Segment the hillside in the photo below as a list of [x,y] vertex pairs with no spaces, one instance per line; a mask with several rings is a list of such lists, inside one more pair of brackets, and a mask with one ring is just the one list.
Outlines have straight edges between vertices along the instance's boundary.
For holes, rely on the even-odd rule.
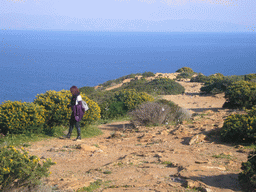
[[[185,94],[179,95],[166,95],[162,97],[190,110],[193,114],[192,120],[178,125],[168,125],[156,127],[139,127],[133,130],[129,121],[102,124],[99,127],[105,134],[92,138],[84,138],[80,141],[54,139],[41,141],[33,143],[27,149],[31,154],[36,155],[42,159],[49,158],[58,163],[50,168],[52,173],[46,181],[47,184],[61,191],[72,191],[82,187],[91,186],[99,186],[93,191],[104,191],[108,192],[117,191],[211,191],[223,192],[241,191],[240,187],[237,180],[238,175],[241,171],[241,163],[247,161],[247,158],[249,150],[241,146],[234,146],[221,143],[217,135],[218,130],[222,127],[224,118],[236,111],[221,108],[225,101],[223,93],[213,96],[203,96],[199,95],[201,83],[193,83],[185,81],[178,81],[185,89]],[[169,78],[174,78],[176,74],[169,74]],[[109,90],[114,87],[108,87]],[[73,136],[77,133],[74,131]]]

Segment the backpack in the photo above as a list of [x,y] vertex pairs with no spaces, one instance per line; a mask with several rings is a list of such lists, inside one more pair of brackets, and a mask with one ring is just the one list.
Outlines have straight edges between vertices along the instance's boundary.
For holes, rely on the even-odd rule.
[[89,108],[87,104],[83,99],[82,102],[82,107],[85,111],[89,110]]

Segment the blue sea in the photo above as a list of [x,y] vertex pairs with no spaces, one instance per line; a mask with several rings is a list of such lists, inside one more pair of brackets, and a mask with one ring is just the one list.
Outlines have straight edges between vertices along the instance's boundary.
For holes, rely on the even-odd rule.
[[155,72],[172,73],[184,66],[192,68],[196,72],[200,72],[207,76],[216,73],[221,73],[225,75],[242,75],[250,73],[256,73],[256,33],[155,33],[133,32],[86,32],[64,31],[23,31],[1,30],[0,35],[0,72],[1,80],[0,87],[1,91],[0,102],[1,103],[7,100],[32,102],[37,94],[44,93],[48,90],[54,90],[58,91],[63,89],[68,90],[71,86],[75,85],[79,88],[85,86],[95,86],[109,80],[115,79],[133,73],[142,73],[148,71]]

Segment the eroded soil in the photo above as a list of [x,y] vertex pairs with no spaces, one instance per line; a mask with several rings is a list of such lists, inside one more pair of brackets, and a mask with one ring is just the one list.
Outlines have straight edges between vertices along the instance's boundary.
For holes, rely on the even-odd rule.
[[[49,158],[58,163],[50,168],[52,173],[47,180],[47,184],[61,191],[72,191],[82,187],[87,186],[98,180],[102,180],[102,185],[97,191],[163,191],[197,191],[191,188],[195,188],[202,191],[215,191],[220,192],[241,191],[237,178],[241,170],[241,163],[247,161],[248,151],[241,146],[234,146],[222,143],[219,140],[217,132],[222,127],[224,118],[235,111],[220,109],[225,101],[224,95],[210,96],[203,96],[199,95],[201,84],[199,83],[184,82],[180,82],[186,89],[186,94],[173,96],[163,96],[163,97],[176,103],[182,107],[189,109],[193,115],[192,121],[183,123],[178,125],[168,125],[150,128],[146,127],[140,127],[133,129],[129,122],[117,122],[98,126],[105,134],[92,138],[87,138],[80,141],[54,139],[41,141],[33,143],[27,149],[30,154],[36,155],[42,159]],[[74,130],[73,136],[75,139],[76,133]]]

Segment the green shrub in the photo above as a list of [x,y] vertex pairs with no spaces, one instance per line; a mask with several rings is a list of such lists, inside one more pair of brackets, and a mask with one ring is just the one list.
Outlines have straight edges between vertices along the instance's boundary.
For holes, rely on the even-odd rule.
[[0,149],[0,187],[1,191],[6,191],[14,187],[27,187],[31,188],[40,183],[41,178],[49,176],[50,174],[49,170],[50,166],[56,164],[49,159],[40,162],[40,158],[33,156],[29,156],[27,152],[22,148],[20,151],[12,146],[5,146]]
[[125,115],[127,112],[127,108],[124,103],[125,102],[119,101],[115,102],[112,102],[109,107],[109,111],[107,112],[109,112],[108,117],[111,118],[121,117]]
[[217,79],[214,82],[210,83],[204,83],[206,84],[202,87],[201,87],[200,91],[206,94],[216,94],[225,92],[227,88],[227,87],[232,83],[227,80],[223,80]]
[[252,142],[256,141],[256,108],[254,108],[250,111],[246,111],[249,113],[240,115],[238,114],[231,115],[226,118],[224,122],[224,124],[221,130],[221,138],[223,141],[230,142]]
[[88,95],[94,93],[96,91],[94,87],[86,86],[85,87],[79,88],[80,93],[85,93],[83,94]]
[[191,79],[193,75],[193,73],[183,72],[179,74],[176,76],[176,79]]
[[143,87],[141,89],[148,93],[155,93],[159,95],[171,95],[182,94],[185,92],[185,88],[181,85],[173,80],[172,80],[168,78],[157,78],[159,79],[155,79],[149,82]]
[[179,69],[175,72],[184,73],[182,72],[190,73],[194,73],[194,72],[191,68],[187,67],[183,67]]
[[142,77],[154,77],[156,75],[152,72],[144,72],[142,75]]
[[211,80],[220,79],[224,79],[225,76],[222,74],[220,73],[216,73],[209,76],[210,82]]
[[200,73],[196,76],[191,78],[190,81],[191,82],[200,82],[204,83],[207,82],[207,81],[209,78],[201,73]]
[[[113,97],[114,94],[116,90],[98,90],[98,89],[94,92],[86,94],[88,98],[89,98],[99,104],[101,104],[107,100]],[[81,92],[82,94],[84,93],[82,92]]]
[[[70,91],[64,90],[58,92],[54,91],[47,91],[47,92],[43,94],[37,95],[35,101],[34,99],[34,103],[45,107],[46,111],[46,113],[45,117],[47,125],[51,128],[54,126],[63,125],[67,125],[69,122],[70,117],[71,113],[71,109],[66,107],[70,102],[71,95]],[[84,101],[88,104],[89,108],[89,110],[84,114],[83,118],[80,123],[81,126],[83,126],[99,119],[100,117],[100,108],[97,103],[91,100],[82,93],[81,94],[81,95]]]
[[240,173],[238,178],[240,183],[246,191],[255,191],[256,189],[256,151],[252,151],[248,156],[248,161],[242,163],[242,167],[241,167],[243,171]]
[[119,117],[125,115],[128,111],[133,109],[138,105],[144,102],[148,101],[152,101],[155,99],[154,98],[146,93],[142,92],[137,92],[137,91],[133,89],[129,89],[127,90],[123,90],[115,92],[113,96],[107,100],[100,104],[101,110],[101,114],[103,119]]
[[221,74],[217,74],[209,76],[205,82],[205,84],[201,89],[202,92],[208,94],[216,94],[225,92],[229,86],[233,83],[238,81],[243,80],[243,76],[228,76],[226,77]]
[[37,105],[33,103],[16,101],[7,101],[1,105],[0,106],[0,132],[4,134],[8,133],[13,134],[18,134],[30,132],[33,133],[38,133],[42,132],[44,127],[43,127],[45,123],[45,109],[41,106]]
[[241,108],[246,107],[244,108],[251,109],[255,104],[256,106],[256,83],[254,82],[243,81],[233,82],[230,86],[228,86],[226,91],[225,93],[225,97],[227,101],[229,108]]
[[170,95],[181,94],[185,92],[185,88],[181,85],[173,80],[172,80],[168,78],[158,78],[151,81],[148,81],[145,79],[134,80],[124,85],[118,89],[116,90],[121,90],[134,89],[139,92],[145,92],[149,94],[168,95]]
[[253,74],[249,74],[245,75],[245,79],[243,80],[250,81],[256,82],[256,74],[255,73]]

